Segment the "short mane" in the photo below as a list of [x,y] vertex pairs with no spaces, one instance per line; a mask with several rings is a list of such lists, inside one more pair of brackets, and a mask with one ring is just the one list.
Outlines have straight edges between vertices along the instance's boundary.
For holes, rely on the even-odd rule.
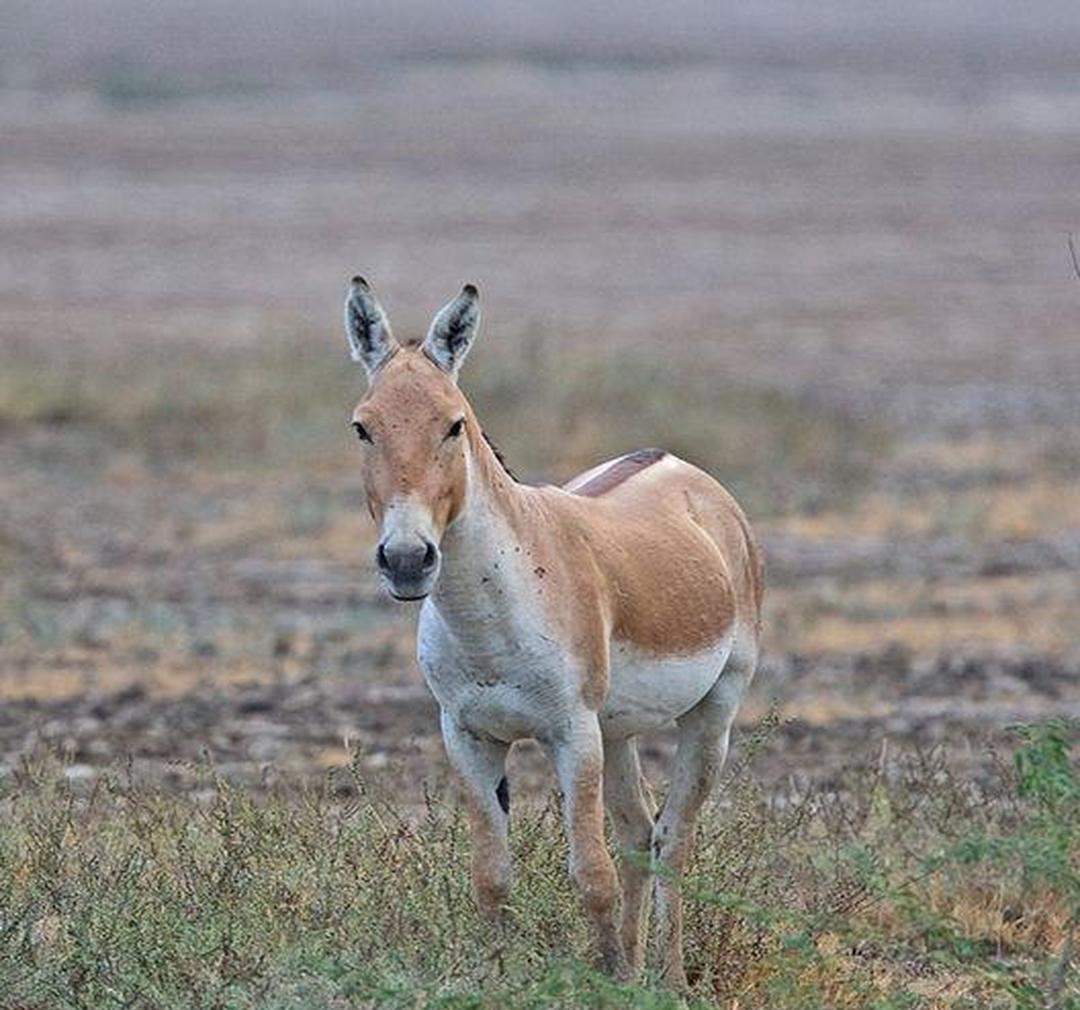
[[486,431],[482,429],[482,434],[485,441],[493,453],[496,459],[506,474],[516,483],[520,483],[519,479],[508,463],[503,453]]

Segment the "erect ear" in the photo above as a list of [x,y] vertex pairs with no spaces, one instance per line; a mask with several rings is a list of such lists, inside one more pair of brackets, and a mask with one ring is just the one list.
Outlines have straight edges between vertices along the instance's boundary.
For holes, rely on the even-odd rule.
[[345,302],[345,330],[352,359],[363,364],[370,378],[378,369],[398,348],[385,313],[364,277],[357,276],[352,279]]
[[455,379],[477,333],[480,317],[478,290],[473,284],[466,284],[459,295],[436,314],[423,344],[423,350],[439,367]]

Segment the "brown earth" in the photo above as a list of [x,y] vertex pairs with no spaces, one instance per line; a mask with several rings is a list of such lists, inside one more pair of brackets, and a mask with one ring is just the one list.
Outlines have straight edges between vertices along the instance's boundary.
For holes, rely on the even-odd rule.
[[[128,759],[146,774],[186,788],[205,758],[240,780],[320,772],[350,759],[395,779],[409,796],[445,776],[434,711],[412,657],[412,613],[377,592],[346,422],[360,379],[347,367],[337,314],[345,277],[360,268],[375,281],[400,333],[416,332],[465,279],[482,285],[486,330],[464,380],[480,413],[519,470],[561,478],[611,453],[659,443],[703,463],[738,491],[761,530],[771,571],[765,660],[741,724],[750,727],[777,701],[784,725],[754,766],[777,790],[829,783],[838,768],[905,746],[948,747],[978,771],[1008,723],[1080,711],[1080,282],[1070,272],[1064,232],[1080,226],[1076,83],[1033,69],[999,77],[951,63],[933,79],[896,69],[711,62],[556,66],[511,60],[386,63],[349,93],[172,94],[117,104],[108,91],[0,92],[0,342],[0,759],[7,770],[43,749],[60,748],[73,778]],[[515,757],[518,782],[547,783],[535,747]],[[662,736],[645,750],[651,773],[662,780],[671,743]]]

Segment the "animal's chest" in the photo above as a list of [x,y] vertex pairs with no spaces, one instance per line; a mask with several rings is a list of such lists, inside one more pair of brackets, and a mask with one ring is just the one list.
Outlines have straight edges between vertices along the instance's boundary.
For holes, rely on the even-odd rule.
[[473,628],[467,636],[448,626],[436,609],[424,606],[418,629],[418,659],[427,683],[443,711],[464,728],[476,734],[508,742],[526,737],[548,739],[558,736],[566,724],[580,690],[576,676],[564,650],[551,637],[538,630],[521,627],[494,626]]

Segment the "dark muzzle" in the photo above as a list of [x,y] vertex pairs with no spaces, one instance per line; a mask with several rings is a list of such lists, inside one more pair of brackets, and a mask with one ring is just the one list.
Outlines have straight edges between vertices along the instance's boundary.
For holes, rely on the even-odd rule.
[[426,539],[395,539],[379,543],[376,553],[377,564],[393,595],[399,599],[417,599],[427,595],[439,564],[439,551],[435,544]]

